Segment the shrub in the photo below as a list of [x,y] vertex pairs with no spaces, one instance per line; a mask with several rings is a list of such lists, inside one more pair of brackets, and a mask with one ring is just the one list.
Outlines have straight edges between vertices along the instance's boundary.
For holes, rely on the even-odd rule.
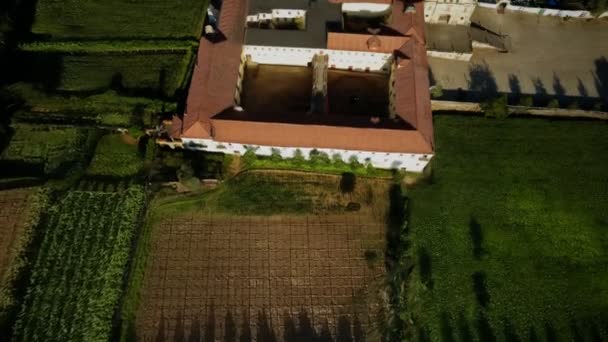
[[280,150],[276,148],[272,148],[271,150],[271,154],[270,158],[273,162],[277,162],[282,161],[283,157],[282,159],[281,151]]
[[548,108],[559,108],[560,106],[559,101],[557,99],[553,99],[549,101],[547,105]]
[[242,157],[243,163],[248,167],[252,166],[256,159],[257,159],[257,155],[255,153],[256,149],[254,148],[247,148],[246,152],[245,153]]
[[352,169],[356,169],[360,167],[361,167],[361,165],[358,160],[358,157],[355,155],[351,155],[348,160],[349,160],[349,164]]
[[533,107],[534,105],[534,101],[532,96],[528,95],[526,96],[521,97],[519,104],[520,106],[529,107]]
[[483,111],[486,117],[501,118],[505,118],[509,115],[508,111],[507,100],[507,95],[502,95],[494,99],[487,101],[481,104],[481,108]]
[[293,161],[297,164],[301,164],[305,162],[305,159],[303,154],[301,150],[300,149],[296,149],[293,156]]
[[441,86],[439,85],[435,85],[431,87],[431,97],[434,98],[441,98],[443,95],[443,90]]
[[119,177],[128,177],[136,175],[142,169],[143,161],[139,153],[137,145],[130,145],[124,142],[120,134],[110,134],[103,137],[99,141],[92,161],[88,168],[87,172],[89,175]]
[[314,149],[310,151],[309,156],[311,162],[315,164],[328,164],[330,163],[330,159],[328,154],[323,152],[318,151],[317,149]]
[[337,165],[340,165],[345,164],[344,160],[342,158],[341,154],[337,153],[336,153],[332,155],[332,162]]

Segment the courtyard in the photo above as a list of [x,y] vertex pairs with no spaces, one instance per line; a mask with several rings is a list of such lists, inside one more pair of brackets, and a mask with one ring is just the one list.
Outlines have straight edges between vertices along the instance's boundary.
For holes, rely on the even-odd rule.
[[334,114],[350,115],[372,117],[385,117],[388,115],[389,93],[388,89],[389,83],[389,75],[383,73],[361,72],[334,69],[328,71],[328,91],[329,113]]

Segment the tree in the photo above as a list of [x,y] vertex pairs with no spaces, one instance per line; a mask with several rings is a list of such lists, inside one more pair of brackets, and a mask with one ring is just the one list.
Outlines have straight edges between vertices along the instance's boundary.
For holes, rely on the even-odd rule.
[[435,85],[430,88],[431,97],[435,99],[437,98],[441,98],[443,95],[443,90],[441,86],[439,85]]
[[361,166],[361,165],[358,160],[358,157],[355,155],[351,155],[348,160],[349,160],[349,164],[352,169],[355,169]]
[[501,118],[505,118],[509,115],[507,103],[507,95],[504,94],[496,98],[482,103],[481,104],[481,108],[484,113],[486,117]]
[[282,159],[281,151],[277,148],[272,148],[271,150],[271,154],[270,159],[274,162],[278,162],[282,161],[283,157]]
[[548,108],[559,108],[560,106],[559,101],[556,99],[552,99],[552,101],[551,99],[547,105]]
[[305,159],[303,154],[301,150],[299,149],[297,149],[294,151],[293,160],[296,164],[300,164],[304,163]]

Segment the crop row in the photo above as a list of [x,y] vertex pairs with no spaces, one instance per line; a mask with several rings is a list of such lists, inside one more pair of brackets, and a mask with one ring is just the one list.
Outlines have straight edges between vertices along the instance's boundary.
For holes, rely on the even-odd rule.
[[132,187],[123,192],[109,193],[75,191],[70,193],[53,208],[47,223],[46,232],[33,270],[25,299],[15,329],[15,340],[22,341],[107,341],[111,330],[112,317],[120,294],[123,275],[128,259],[130,244],[144,204],[144,191],[139,187]]

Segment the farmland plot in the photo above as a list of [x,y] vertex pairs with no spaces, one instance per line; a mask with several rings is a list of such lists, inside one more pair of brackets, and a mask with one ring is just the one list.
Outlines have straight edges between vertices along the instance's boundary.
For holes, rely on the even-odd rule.
[[144,301],[139,311],[137,330],[139,340],[181,340],[185,337],[198,341],[198,336],[205,336],[207,340],[232,341],[236,338],[255,338],[259,341],[283,340],[291,341],[298,337],[305,341],[319,337],[344,339],[350,337],[374,339],[376,315],[379,311],[380,300],[376,297],[383,280],[383,265],[381,259],[369,266],[365,258],[366,251],[373,251],[382,259],[384,224],[353,213],[349,216],[259,217],[255,216],[227,217],[201,215],[173,217],[159,224],[143,294]]
[[124,271],[127,261],[132,238],[140,217],[144,202],[144,191],[139,187],[134,186],[123,192],[97,192],[73,191],[51,208],[49,218],[45,225],[46,232],[34,266],[25,298],[15,328],[15,340],[22,341],[107,341],[112,327],[112,318],[120,293]]

